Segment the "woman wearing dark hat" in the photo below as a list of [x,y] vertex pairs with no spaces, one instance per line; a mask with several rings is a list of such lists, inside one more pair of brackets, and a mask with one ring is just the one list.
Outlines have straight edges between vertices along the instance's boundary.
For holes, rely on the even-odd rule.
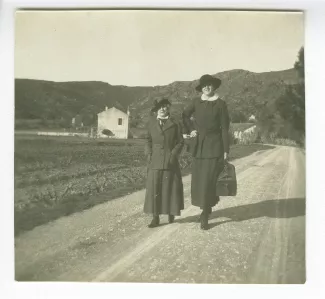
[[[184,137],[194,138],[191,141],[191,152],[193,156],[191,190],[191,196],[192,204],[201,208],[202,212],[200,217],[201,229],[205,230],[208,229],[208,218],[214,206],[219,202],[219,198],[216,194],[216,185],[217,179],[224,166],[224,161],[228,159],[229,147],[228,134],[230,122],[226,103],[219,97],[216,91],[221,84],[221,80],[209,75],[203,75],[200,79],[199,85],[195,89],[202,93],[200,97],[194,98],[190,104],[185,109],[182,114],[184,126]],[[193,114],[195,121],[193,123],[190,119]]]
[[148,159],[148,169],[145,200],[144,207],[144,212],[148,214],[152,214],[153,218],[149,226],[151,228],[158,226],[160,222],[159,215],[168,215],[169,224],[174,221],[174,217],[180,215],[180,211],[184,209],[184,200],[182,178],[178,158],[184,144],[182,132],[180,124],[170,116],[170,108],[171,104],[168,99],[163,99],[154,102],[154,107],[150,110],[154,113],[150,118],[148,124],[146,148],[146,152]]

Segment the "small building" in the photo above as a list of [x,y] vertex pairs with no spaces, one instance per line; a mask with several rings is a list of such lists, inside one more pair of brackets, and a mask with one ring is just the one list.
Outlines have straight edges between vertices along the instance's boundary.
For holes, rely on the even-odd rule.
[[243,131],[243,134],[250,134],[254,133],[256,129],[256,125],[253,125],[253,126]]
[[255,124],[251,123],[237,123],[231,125],[231,126],[233,133],[235,143],[240,143],[242,142],[250,136],[255,133],[256,128],[257,128]]
[[105,107],[105,110],[97,114],[98,116],[97,137],[102,138],[108,137],[112,138],[127,139],[129,136],[129,109],[126,113],[114,107],[111,108]]
[[255,115],[251,115],[248,120],[251,121],[256,121],[256,119]]

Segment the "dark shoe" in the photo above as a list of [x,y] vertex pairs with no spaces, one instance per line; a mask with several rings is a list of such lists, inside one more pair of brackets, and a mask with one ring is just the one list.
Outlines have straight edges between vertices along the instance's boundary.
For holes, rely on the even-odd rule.
[[[205,213],[203,210],[202,212],[197,220],[197,222],[201,222],[202,217],[204,217],[204,213]],[[212,213],[212,209],[210,209],[207,214],[208,214],[207,218],[209,218],[210,214]]]
[[203,230],[207,230],[209,229],[208,220],[208,215],[207,215],[203,213],[202,212],[200,219],[200,228]]
[[154,216],[151,222],[148,226],[149,228],[153,228],[159,226],[160,221],[159,216]]
[[175,218],[175,216],[173,215],[168,215],[168,219],[169,223],[173,223]]

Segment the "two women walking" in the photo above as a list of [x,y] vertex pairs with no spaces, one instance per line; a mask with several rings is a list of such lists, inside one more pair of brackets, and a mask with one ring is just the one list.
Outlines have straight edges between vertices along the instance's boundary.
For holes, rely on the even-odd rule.
[[191,185],[191,204],[203,210],[200,217],[201,229],[208,230],[208,219],[213,207],[219,202],[216,187],[218,177],[222,170],[229,153],[229,140],[228,134],[230,121],[226,103],[218,95],[216,91],[221,84],[221,80],[209,75],[203,75],[196,89],[202,95],[194,98],[184,110],[182,114],[182,124],[175,121],[169,113],[171,104],[166,98],[155,103],[152,111],[157,113],[149,121],[147,138],[146,151],[148,158],[148,173],[144,212],[154,215],[149,227],[159,226],[159,215],[165,214],[169,216],[169,222],[174,222],[174,216],[178,216],[184,207],[184,199],[182,179],[178,159],[184,144],[184,139],[189,139],[191,153],[193,157]]

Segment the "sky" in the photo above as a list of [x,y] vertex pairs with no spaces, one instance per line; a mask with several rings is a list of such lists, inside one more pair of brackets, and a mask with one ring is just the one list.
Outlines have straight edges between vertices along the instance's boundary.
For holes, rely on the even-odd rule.
[[103,81],[113,85],[146,86],[166,85],[175,81],[188,81],[197,79],[204,74],[212,74],[233,69],[243,69],[254,72],[264,72],[282,70],[292,68],[300,48],[304,43],[304,17],[302,13],[293,12],[195,11],[149,11],[137,10],[86,11],[22,11],[15,14],[15,78],[22,78],[48,80],[60,82],[69,81]]

